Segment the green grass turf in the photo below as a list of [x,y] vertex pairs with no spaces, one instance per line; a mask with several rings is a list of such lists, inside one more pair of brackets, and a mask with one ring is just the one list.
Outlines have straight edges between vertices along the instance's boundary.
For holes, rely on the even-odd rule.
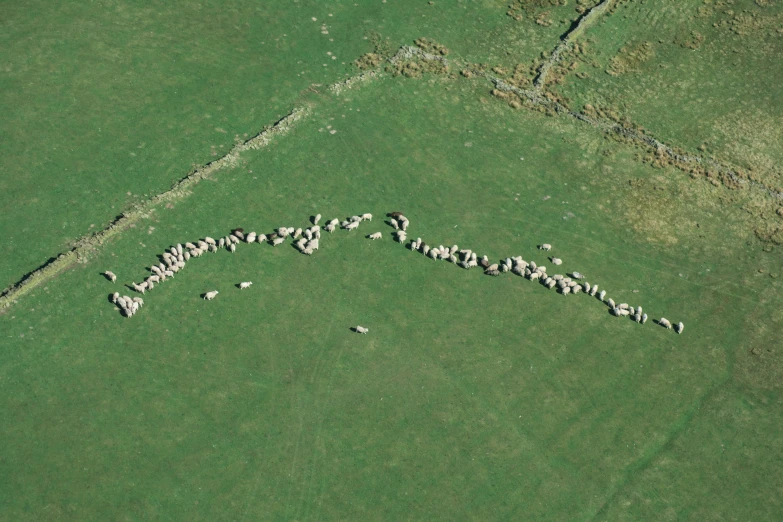
[[[780,165],[782,158],[780,121],[783,116],[783,100],[780,89],[769,87],[783,83],[783,68],[779,67],[783,48],[780,29],[783,22],[783,5],[779,2],[755,2],[751,0],[738,0],[727,2],[694,1],[623,3],[614,14],[605,17],[588,32],[586,45],[589,64],[581,64],[577,70],[589,74],[584,80],[571,73],[559,90],[580,110],[586,103],[611,107],[660,138],[694,152],[701,146],[705,146],[705,153],[755,171],[757,177],[774,186],[782,185]],[[644,59],[629,59],[629,51],[649,43],[649,51]],[[621,73],[611,63],[618,58],[625,61],[628,69]],[[616,76],[608,75],[607,70],[619,72]]]
[[514,22],[503,14],[502,2],[461,2],[449,8],[417,0],[385,4],[348,1],[250,2],[231,1],[139,3],[112,1],[98,3],[68,2],[27,2],[4,5],[0,46],[3,50],[0,102],[4,117],[0,126],[0,228],[7,254],[0,266],[0,286],[5,287],[68,247],[73,240],[103,227],[132,202],[167,189],[192,168],[224,154],[235,141],[254,134],[291,110],[311,84],[329,84],[355,72],[350,63],[372,48],[371,35],[381,34],[390,50],[424,36],[448,42],[451,49],[472,60],[497,62],[528,61],[550,46],[563,29],[562,23],[548,28]]
[[[1,513],[8,519],[375,519],[714,519],[778,519],[780,367],[775,341],[780,323],[780,258],[755,242],[739,204],[716,204],[727,190],[691,180],[678,170],[655,170],[636,161],[634,151],[606,140],[591,128],[510,108],[487,96],[487,85],[477,81],[426,77],[421,80],[385,79],[339,97],[324,96],[311,117],[269,148],[243,157],[243,164],[195,187],[191,198],[156,212],[107,246],[95,260],[65,273],[0,317],[5,349],[0,353]],[[562,270],[580,270],[618,301],[642,304],[651,316],[686,321],[685,335],[612,317],[594,297],[560,295],[511,274],[496,279],[423,258],[390,241],[381,213],[399,208],[411,217],[411,235],[435,244],[458,244],[498,258],[516,254],[543,262],[534,245],[547,240],[565,261]],[[141,279],[154,254],[173,243],[224,233],[236,226],[264,231],[283,225],[302,226],[309,215],[342,216],[370,210],[376,218],[356,231],[323,235],[321,250],[309,258],[287,246],[241,245],[234,256],[224,251],[193,260],[183,272],[145,296],[146,306],[132,319],[121,318],[105,298],[116,288],[98,275],[112,268],[123,282]],[[385,240],[372,242],[360,236],[383,229]],[[214,302],[200,300],[199,293],[220,289]],[[371,328],[367,336],[348,331],[356,323]],[[242,292],[232,286],[245,279],[256,284]]]

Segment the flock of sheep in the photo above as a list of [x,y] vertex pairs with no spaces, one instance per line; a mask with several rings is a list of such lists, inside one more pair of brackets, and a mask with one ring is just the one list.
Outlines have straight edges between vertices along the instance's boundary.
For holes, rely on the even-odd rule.
[[[612,298],[606,298],[606,290],[598,291],[598,286],[582,281],[585,277],[578,272],[549,275],[546,266],[526,261],[520,256],[506,258],[492,264],[486,255],[479,257],[477,253],[469,249],[461,249],[456,245],[431,247],[418,238],[407,243],[408,248],[435,260],[446,260],[466,270],[475,267],[481,267],[486,275],[497,276],[509,272],[533,281],[537,281],[548,289],[556,288],[563,295],[583,293],[596,297],[608,306],[611,314],[617,317],[628,317],[640,324],[645,324],[648,318],[641,306],[630,306],[626,303],[616,304]],[[189,260],[208,252],[214,253],[223,248],[235,253],[238,244],[247,243],[267,243],[274,247],[281,245],[290,237],[295,248],[304,255],[311,255],[318,250],[321,237],[320,214],[312,217],[312,226],[306,228],[280,227],[269,234],[244,233],[243,228],[238,228],[218,240],[206,236],[195,243],[176,244],[159,256],[160,261],[150,267],[151,274],[142,282],[128,285],[137,292],[143,294],[172,277],[185,267]],[[121,296],[116,291],[110,298],[124,316],[132,317],[144,303],[140,297]],[[336,218],[326,223],[322,230],[331,233],[339,226],[347,231],[356,230],[363,221],[372,221],[372,214],[355,215],[342,221]],[[410,221],[400,212],[390,212],[388,224],[394,229],[393,238],[402,245],[407,241],[407,231]],[[674,325],[663,316],[657,323],[680,334],[685,330],[681,321]],[[213,300],[219,292],[214,290],[203,293],[202,297],[207,300]],[[371,240],[382,239],[382,232],[375,232],[365,236]],[[107,270],[103,275],[112,282],[116,282],[116,276]],[[253,283],[248,281],[237,284],[240,289],[248,289]],[[556,257],[549,257],[550,262],[558,266],[562,264],[562,260]],[[544,243],[538,247],[543,251],[551,251],[552,245]],[[366,334],[368,329],[358,325],[353,331]]]

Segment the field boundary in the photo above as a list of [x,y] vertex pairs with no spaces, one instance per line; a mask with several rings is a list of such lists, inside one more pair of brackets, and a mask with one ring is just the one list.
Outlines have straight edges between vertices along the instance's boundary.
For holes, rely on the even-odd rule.
[[92,252],[99,246],[148,215],[158,204],[186,197],[192,187],[202,180],[209,178],[222,169],[236,166],[242,152],[261,149],[267,146],[277,137],[287,134],[294,125],[310,113],[310,106],[295,107],[291,112],[246,141],[238,143],[226,154],[220,158],[195,169],[174,183],[170,189],[133,206],[118,216],[105,228],[78,240],[71,250],[60,254],[24,276],[16,283],[3,290],[0,294],[0,311],[8,308],[18,299],[75,264],[87,262]]

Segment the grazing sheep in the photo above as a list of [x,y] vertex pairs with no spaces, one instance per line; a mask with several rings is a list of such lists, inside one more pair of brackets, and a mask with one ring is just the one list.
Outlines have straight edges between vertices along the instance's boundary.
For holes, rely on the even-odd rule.
[[366,237],[373,240],[380,239],[382,238],[382,234],[381,232],[377,232],[367,235]]
[[562,260],[560,258],[552,257],[550,259],[553,264],[558,266],[562,264]]
[[369,330],[368,328],[360,326],[356,326],[355,329],[356,332],[362,334],[367,334]]
[[684,328],[684,324],[681,322],[679,322],[674,328],[676,333],[680,334],[683,332]]
[[205,293],[204,298],[206,300],[210,300],[214,299],[219,292],[220,291],[212,291]]
[[321,214],[317,214],[313,217],[312,222],[315,225],[317,225],[321,218],[322,217]]
[[247,243],[254,243],[256,240],[257,236],[256,232],[252,231],[245,237]]
[[104,274],[105,277],[113,283],[115,283],[117,278],[115,274],[113,272],[109,271],[105,271]]
[[645,324],[647,320],[648,316],[646,313],[644,314],[642,314],[641,324]]
[[272,240],[272,246],[277,246],[281,244],[285,241],[285,237],[278,237]]
[[372,221],[372,217],[373,217],[371,213],[364,213],[366,214],[362,214],[360,217],[362,221]]
[[253,283],[249,281],[247,282],[242,282],[239,284],[239,288],[241,289],[245,289],[250,287]]

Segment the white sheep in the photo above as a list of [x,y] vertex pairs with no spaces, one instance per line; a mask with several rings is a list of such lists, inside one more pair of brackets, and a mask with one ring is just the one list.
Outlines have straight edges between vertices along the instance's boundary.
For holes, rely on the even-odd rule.
[[239,285],[240,290],[241,289],[245,289],[250,287],[253,283],[249,281],[245,282],[241,282]]
[[214,290],[216,291],[212,291],[205,293],[204,298],[206,300],[211,300],[215,298],[219,292],[220,291]]

